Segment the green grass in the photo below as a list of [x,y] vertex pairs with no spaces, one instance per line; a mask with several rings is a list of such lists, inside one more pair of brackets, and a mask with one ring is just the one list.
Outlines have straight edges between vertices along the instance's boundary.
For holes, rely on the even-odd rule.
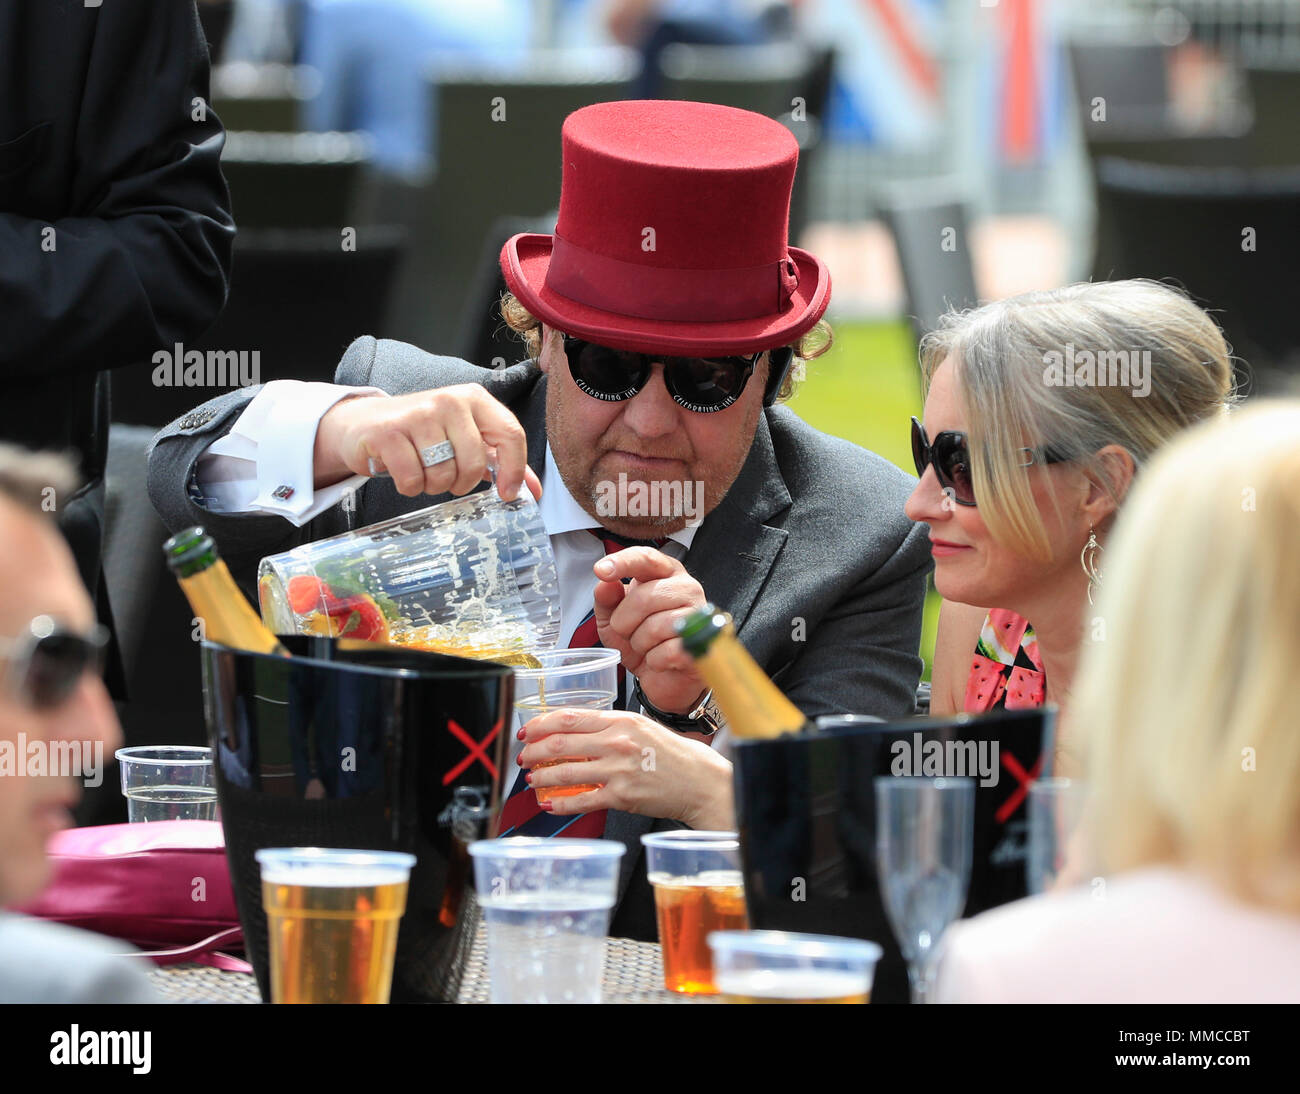
[[[834,326],[835,338],[831,351],[807,364],[806,378],[788,405],[808,423],[825,432],[849,440],[890,460],[909,474],[913,473],[908,424],[909,416],[921,416],[920,380],[912,332],[905,320],[873,323],[845,323]],[[923,679],[929,679],[940,597],[930,587],[926,601],[921,646],[925,665]]]

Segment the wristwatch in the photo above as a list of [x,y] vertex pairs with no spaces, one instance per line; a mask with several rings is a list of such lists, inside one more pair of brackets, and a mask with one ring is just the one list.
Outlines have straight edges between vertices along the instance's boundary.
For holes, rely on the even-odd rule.
[[634,678],[633,698],[652,719],[678,732],[692,732],[711,737],[721,728],[724,722],[720,712],[714,703],[712,689],[708,690],[692,709],[684,714],[674,714],[662,711],[649,702],[642,691],[639,681]]

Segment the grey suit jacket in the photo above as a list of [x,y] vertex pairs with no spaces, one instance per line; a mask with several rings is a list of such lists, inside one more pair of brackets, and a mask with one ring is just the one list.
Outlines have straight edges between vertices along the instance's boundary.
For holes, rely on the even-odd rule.
[[[911,715],[922,662],[918,654],[925,580],[931,565],[925,528],[908,521],[902,508],[915,480],[875,454],[812,429],[787,408],[773,407],[761,415],[750,453],[733,487],[700,525],[684,564],[712,601],[733,615],[740,639],[766,672],[808,716],[850,712],[894,718]],[[199,454],[229,429],[258,389],[251,388],[222,395],[161,430],[150,449],[148,490],[165,523],[174,530],[201,523],[214,535],[233,574],[253,597],[253,578],[260,558],[346,529],[340,506],[299,529],[278,516],[222,514],[209,511],[190,484]],[[362,337],[349,348],[336,371],[336,382],[400,394],[476,381],[515,413],[527,433],[529,464],[540,473],[545,464],[545,378],[534,361],[493,372],[454,358],[433,356],[405,343]],[[638,837],[653,827],[679,827],[671,823],[611,811],[605,834],[627,843],[620,880],[621,903],[612,930],[629,937],[656,937]],[[356,525],[369,524],[443,499],[402,497],[389,479],[373,479],[358,491]]]

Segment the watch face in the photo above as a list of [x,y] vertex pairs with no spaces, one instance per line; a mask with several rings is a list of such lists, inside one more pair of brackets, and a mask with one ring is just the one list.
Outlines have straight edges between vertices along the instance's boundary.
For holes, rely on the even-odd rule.
[[700,731],[713,734],[724,725],[725,721],[720,710],[711,695],[704,707],[698,722],[701,727]]

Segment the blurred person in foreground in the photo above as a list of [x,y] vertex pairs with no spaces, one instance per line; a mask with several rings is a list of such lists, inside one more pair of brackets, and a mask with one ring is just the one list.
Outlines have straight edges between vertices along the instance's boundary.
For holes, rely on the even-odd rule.
[[1220,416],[1233,399],[1229,349],[1212,318],[1179,291],[1151,280],[1079,284],[1045,292],[1032,292],[944,318],[922,342],[921,361],[926,390],[923,424],[913,422],[912,444],[920,481],[905,505],[909,518],[929,524],[937,591],[943,596],[932,673],[932,714],[1060,706],[1056,766],[1067,776],[1076,762],[1070,729],[1076,659],[1096,612],[1090,606],[1103,580],[1109,532],[1135,476],[1162,446],[1192,424]]
[[1092,798],[1089,820],[1070,867],[1082,884],[987,912],[952,929],[940,978],[939,997],[958,1002],[1047,1002],[1175,1003],[1300,1002],[1300,724],[1293,686],[1300,644],[1300,400],[1258,403],[1173,441],[1144,474],[1118,523],[1099,611],[1106,637],[1086,647],[1074,705]]
[[[52,869],[45,846],[52,833],[68,826],[81,789],[66,763],[69,747],[95,762],[105,762],[122,740],[115,713],[97,670],[105,639],[68,547],[41,503],[52,488],[60,497],[76,488],[75,473],[65,459],[0,444],[0,627],[0,908],[32,900],[50,880]],[[116,954],[129,947],[88,932],[0,911],[0,1002],[159,1002],[141,968]]]

